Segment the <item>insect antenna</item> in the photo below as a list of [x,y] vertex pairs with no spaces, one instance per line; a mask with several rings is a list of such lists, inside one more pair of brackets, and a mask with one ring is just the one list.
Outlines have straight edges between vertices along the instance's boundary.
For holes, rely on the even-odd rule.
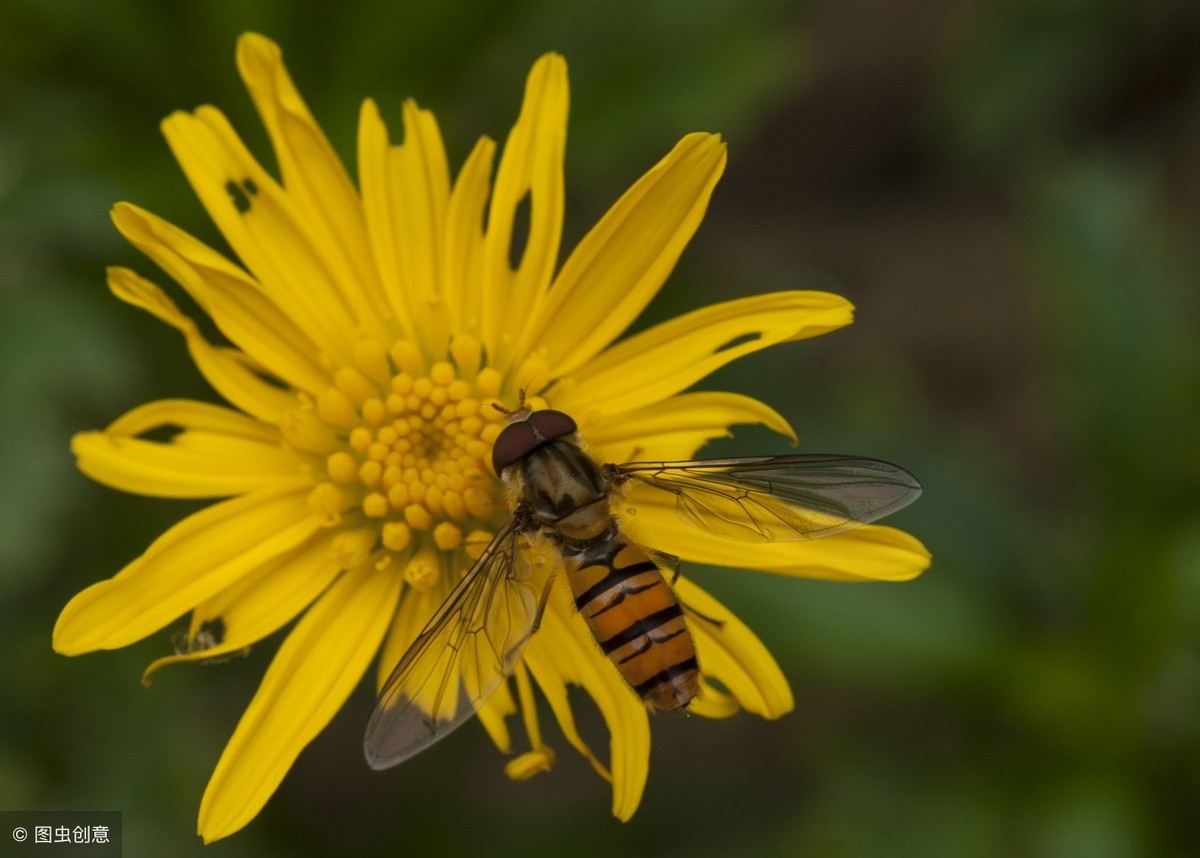
[[507,416],[511,416],[517,414],[526,409],[525,401],[526,399],[526,389],[521,387],[518,391],[518,408],[510,410],[498,402],[494,402],[490,403],[492,408]]

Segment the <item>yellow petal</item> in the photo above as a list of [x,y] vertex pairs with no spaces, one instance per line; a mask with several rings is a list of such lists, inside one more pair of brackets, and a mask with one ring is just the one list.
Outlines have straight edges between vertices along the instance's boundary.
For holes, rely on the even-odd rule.
[[383,305],[382,292],[366,239],[362,204],[347,172],[292,82],[282,59],[282,52],[274,42],[258,34],[246,33],[237,41],[237,65],[270,137],[285,188],[297,221],[305,224],[306,233],[360,325],[377,336],[385,330],[379,323],[379,311]]
[[[519,331],[543,299],[553,277],[561,235],[564,203],[563,172],[569,94],[566,62],[560,55],[551,53],[540,57],[527,78],[523,104],[517,121],[506,140],[495,180],[487,226],[482,304],[483,338],[493,365],[502,372],[507,368],[515,344],[504,335]],[[529,226],[522,253],[514,271],[510,263],[517,208],[528,194]]]
[[851,323],[853,306],[842,297],[823,292],[789,291],[744,298],[705,307],[656,326],[617,343],[559,383],[550,391],[556,406],[570,412],[590,406],[605,414],[627,411],[660,401],[685,389],[722,366],[746,354],[784,342],[815,336]]
[[[182,400],[167,400],[142,405],[123,416],[102,432],[82,432],[73,437],[71,447],[81,470],[97,482],[125,491],[154,496],[184,498],[229,496],[272,486],[301,473],[302,461],[281,446],[279,432],[238,412],[218,406]],[[139,436],[164,427],[180,430],[164,442],[145,440]]]
[[212,107],[200,107],[193,115],[177,111],[162,122],[163,133],[201,202],[241,260],[255,276],[266,294],[293,320],[318,347],[340,361],[350,363],[357,326],[350,299],[323,258],[318,240],[298,217],[295,208],[284,191],[252,157],[223,114]]
[[729,426],[735,424],[760,423],[795,442],[795,434],[786,420],[770,407],[752,398],[738,394],[718,392],[696,392],[676,395],[666,400],[631,411],[595,420],[591,412],[573,413],[594,454],[604,462],[621,463],[636,460],[651,461],[689,459],[710,439],[730,436]]
[[444,353],[448,337],[449,310],[444,301],[441,279],[443,232],[450,192],[449,170],[440,133],[433,115],[409,101],[404,104],[405,137],[403,145],[391,146],[386,127],[373,100],[365,101],[361,110],[358,141],[360,182],[370,247],[389,305],[406,337],[422,344],[429,353]]
[[189,640],[195,640],[197,632],[219,621],[224,630],[223,640],[209,648],[160,658],[149,665],[143,675],[143,683],[148,683],[150,674],[170,663],[208,659],[239,651],[261,640],[276,631],[306,608],[335,578],[340,569],[331,557],[329,539],[318,536],[299,547],[283,554],[196,606],[189,628]]
[[536,775],[550,771],[553,767],[556,756],[553,750],[545,745],[535,750],[527,752],[509,761],[505,766],[505,775],[515,781],[522,781],[530,779]]
[[[719,602],[688,579],[680,577],[673,589],[689,610],[687,620],[697,651],[697,658],[706,679],[715,679],[727,689],[746,710],[772,720],[792,710],[794,702],[790,688],[781,670],[767,649],[751,630]],[[707,714],[702,698],[688,709],[700,715]]]
[[490,174],[495,151],[495,142],[484,136],[477,143],[458,175],[448,204],[443,269],[444,293],[454,328],[461,333],[478,336],[481,330],[482,272],[484,245],[483,218],[488,197]]
[[[409,588],[405,590],[381,651],[376,680],[376,694],[380,692],[394,669],[413,642],[449,594],[452,587],[445,575],[439,573],[433,579],[433,585],[427,589]],[[407,561],[403,559],[393,562],[397,569],[403,570]]]
[[184,336],[189,352],[201,373],[219,394],[235,406],[267,423],[277,424],[284,413],[297,405],[295,394],[266,382],[240,352],[212,346],[200,333],[194,321],[185,315],[157,286],[128,269],[108,268],[108,284],[114,295],[126,302],[145,310],[180,331]]
[[236,345],[278,377],[295,387],[316,394],[330,386],[329,372],[317,362],[317,349],[284,312],[260,291],[257,283],[223,256],[181,230],[147,211],[122,202],[112,209],[113,221],[123,235],[171,276],[211,316],[218,327]]
[[522,341],[522,349],[544,348],[547,359],[561,375],[577,370],[618,337],[643,310],[669,275],[704,216],[712,191],[725,166],[726,148],[717,135],[697,133],[684,137],[675,148],[622,196],[572,252],[556,280],[536,320],[529,323]]
[[698,693],[688,706],[688,713],[711,719],[722,719],[731,717],[738,714],[742,708],[735,696],[723,689],[709,682],[702,673]]
[[389,315],[408,340],[417,341],[416,312],[402,275],[400,264],[400,250],[397,246],[396,211],[397,201],[391,178],[391,148],[386,127],[373,100],[367,99],[360,110],[358,137],[358,167],[366,234]]
[[532,655],[527,651],[524,656],[525,662],[530,672],[535,678],[553,712],[561,730],[568,741],[589,763],[602,778],[612,784],[613,777],[609,767],[596,755],[582,738],[576,728],[566,686],[571,682],[561,669],[535,647]]
[[512,751],[512,738],[505,719],[516,712],[516,705],[508,681],[502,683],[487,701],[480,708],[477,713],[480,722],[499,751],[506,754]]
[[633,537],[643,544],[693,562],[770,572],[789,576],[841,581],[902,581],[914,578],[930,566],[930,554],[920,541],[905,532],[886,526],[868,525],[819,539],[797,542],[754,543],[728,539],[689,525],[676,516],[673,503],[660,492],[646,486],[636,486],[627,493],[626,501],[637,509],[636,515],[622,521]]
[[610,758],[613,793],[612,814],[623,821],[631,818],[640,802],[648,772],[650,745],[649,723],[645,707],[602,653],[570,599],[565,582],[557,581],[554,587],[538,633],[530,640],[524,655],[525,662],[547,699],[567,740],[589,759],[603,776],[606,772],[576,731],[567,698],[566,683],[582,686],[600,709],[610,733]]
[[280,436],[278,429],[234,410],[206,402],[178,399],[166,399],[143,404],[132,409],[113,421],[105,431],[111,434],[134,437],[164,426],[174,426],[228,436],[268,444],[279,444]]
[[845,298],[825,292],[774,292],[702,307],[623,340],[554,386],[552,393],[556,406],[567,411],[590,404],[601,413],[611,414],[642,407],[679,393],[729,362],[775,344],[820,335],[851,323],[854,308]]
[[403,105],[404,145],[393,147],[389,153],[390,192],[393,198],[393,221],[403,284],[408,293],[410,306],[417,312],[416,321],[419,338],[429,354],[444,354],[449,340],[449,313],[444,297],[441,266],[446,214],[450,195],[450,177],[445,150],[435,118],[430,111],[419,109],[414,101],[408,99]]
[[305,541],[319,528],[319,520],[309,512],[305,496],[312,483],[306,479],[295,479],[264,490],[217,503],[188,517],[165,532],[141,555],[112,578],[93,585],[76,595],[61,612],[54,630],[53,642],[55,650],[67,656],[99,649],[112,649],[127,645],[159,629],[246,574]]
[[197,831],[207,843],[232,834],[251,821],[269,799],[302,749],[326,726],[354,689],[380,644],[395,607],[402,579],[396,574],[382,574],[368,562],[337,579],[303,617],[280,648],[216,766],[201,803]]

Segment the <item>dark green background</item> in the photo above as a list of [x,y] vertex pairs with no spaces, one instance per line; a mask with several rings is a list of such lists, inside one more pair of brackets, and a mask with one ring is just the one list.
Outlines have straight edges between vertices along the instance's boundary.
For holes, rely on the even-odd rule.
[[[401,768],[372,774],[361,761],[360,735],[373,701],[365,685],[296,765],[258,820],[205,854],[516,854],[1046,856],[1188,855],[1200,850],[1200,453],[1196,291],[1200,221],[1200,7],[1185,0],[734,2],[391,3],[181,2],[6,0],[0,11],[0,808],[122,809],[128,856],[201,854],[194,823],[205,782],[278,641],[224,667],[172,667],[143,690],[140,669],[169,646],[169,629],[130,649],[66,660],[50,651],[50,632],[60,607],[79,589],[116,571],[192,505],[125,496],[90,483],[72,468],[67,439],[151,398],[186,395],[210,398],[175,332],[114,300],[104,288],[104,265],[123,264],[165,280],[118,237],[106,214],[113,202],[130,199],[222,247],[156,130],[163,115],[206,102],[219,105],[269,163],[264,137],[233,67],[235,35],[252,28],[279,40],[298,84],[341,153],[351,160],[360,99],[374,95],[397,132],[399,99],[412,94],[438,114],[455,167],[481,132],[502,139],[515,117],[527,67],[545,49],[564,51],[571,66],[572,109],[567,160],[569,248],[624,189],[689,130],[722,131],[731,159],[704,226],[646,319],[659,319],[716,300],[782,288],[832,289],[858,304],[858,322],[846,331],[747,358],[704,384],[754,393],[793,420],[805,449],[863,453],[902,462],[925,480],[926,496],[895,519],[931,547],[935,566],[914,584],[853,586],[785,580],[729,570],[698,570],[697,577],[757,629],[793,682],[798,710],[779,722],[658,717],[646,800],[629,825],[608,817],[609,791],[545,721],[560,762],[553,774],[512,785],[481,729],[466,729]],[[714,452],[778,450],[764,431],[747,430]],[[578,717],[600,748],[605,738],[582,695]]]

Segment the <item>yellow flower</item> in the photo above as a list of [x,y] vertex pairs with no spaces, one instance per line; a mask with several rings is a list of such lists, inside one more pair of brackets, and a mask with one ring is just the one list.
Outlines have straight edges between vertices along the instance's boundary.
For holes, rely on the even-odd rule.
[[[72,448],[84,473],[116,489],[167,498],[226,498],[179,522],[114,577],[85,589],[64,608],[54,631],[55,650],[68,655],[129,645],[191,612],[188,649],[149,666],[233,654],[298,617],[217,764],[200,807],[198,831],[207,842],[232,834],[257,815],[302,749],[323,729],[379,653],[379,684],[508,514],[489,454],[505,419],[491,403],[514,405],[522,388],[534,406],[571,413],[598,460],[683,459],[737,423],[761,423],[792,439],[787,422],[763,403],[734,393],[681,392],[725,363],[773,344],[826,333],[852,321],[851,304],[821,292],[782,292],[711,305],[614,343],[655,294],[697,227],[725,163],[725,146],[715,134],[690,134],[621,196],[555,273],[563,218],[563,166],[568,98],[566,62],[552,53],[538,60],[528,78],[523,106],[492,178],[495,143],[482,137],[452,181],[437,123],[411,100],[403,106],[404,143],[393,145],[373,101],[361,108],[356,188],[295,89],[275,43],[252,33],[238,42],[237,64],[269,133],[282,176],[278,181],[253,158],[219,110],[209,106],[167,117],[162,128],[187,177],[242,265],[135,205],[119,204],[112,214],[119,231],[179,284],[229,342],[217,344],[158,287],[127,268],[108,271],[111,291],[179,330],[199,370],[231,407],[169,399],[136,407],[104,430],[76,435]],[[479,719],[502,752],[514,748],[506,717],[519,712],[530,750],[508,763],[509,776],[521,780],[553,765],[532,703],[536,687],[546,699],[563,734],[613,786],[612,812],[623,821],[635,813],[647,775],[650,739],[646,709],[602,654],[562,585],[554,588],[542,624],[509,682],[480,710]],[[804,544],[736,544],[685,526],[667,503],[647,501],[633,523],[651,546],[692,561],[834,580],[908,580],[928,566],[928,553],[912,536],[874,525]],[[689,607],[722,622],[693,630],[705,681],[691,712],[721,718],[741,708],[772,719],[792,709],[792,696],[782,673],[758,639],[718,602],[683,577],[675,587]],[[567,684],[582,686],[600,708],[612,736],[606,762],[579,738],[568,703]]]

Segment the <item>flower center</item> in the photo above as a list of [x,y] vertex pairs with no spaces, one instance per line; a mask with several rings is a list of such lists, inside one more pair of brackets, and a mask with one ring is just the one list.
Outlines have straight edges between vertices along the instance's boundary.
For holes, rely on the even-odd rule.
[[[324,457],[309,499],[310,507],[325,518],[328,525],[343,528],[333,546],[339,562],[348,565],[367,559],[381,546],[392,555],[412,552],[411,569],[430,565],[432,549],[450,552],[485,543],[496,524],[499,482],[490,469],[490,450],[506,419],[493,405],[501,391],[502,375],[492,367],[465,371],[446,360],[427,365],[417,345],[402,339],[389,348],[369,339],[356,345],[353,365],[336,370],[333,386],[318,396],[314,407],[289,414],[282,431],[294,445]],[[415,587],[431,578],[413,573]]]

